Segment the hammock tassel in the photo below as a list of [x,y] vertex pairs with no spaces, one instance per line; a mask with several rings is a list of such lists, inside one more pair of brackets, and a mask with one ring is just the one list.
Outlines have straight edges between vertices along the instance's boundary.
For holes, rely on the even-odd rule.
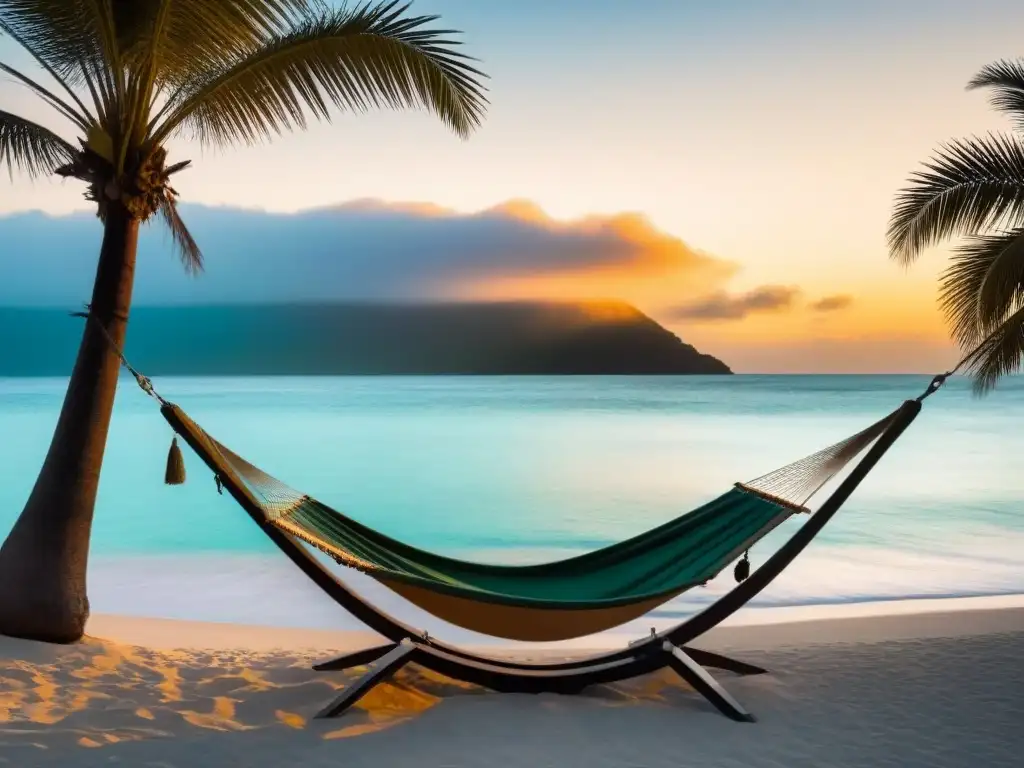
[[182,453],[177,443],[176,435],[172,440],[167,459],[165,475],[165,484],[170,485],[179,485],[184,483],[186,476],[184,462]]
[[739,561],[737,563],[734,569],[734,577],[737,583],[743,582],[745,580],[749,577],[750,573],[749,553],[745,551],[743,558]]

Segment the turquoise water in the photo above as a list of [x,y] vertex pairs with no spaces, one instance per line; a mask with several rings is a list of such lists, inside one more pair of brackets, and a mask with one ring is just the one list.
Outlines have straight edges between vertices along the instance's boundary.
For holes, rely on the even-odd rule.
[[[399,378],[162,378],[156,386],[222,442],[276,477],[398,538],[458,556],[507,562],[538,561],[599,547],[663,522],[725,490],[735,481],[750,479],[813,452],[868,425],[923,389],[929,379],[921,376],[737,376],[733,377]],[[923,414],[808,552],[757,601],[761,606],[1024,592],[1024,381],[1014,378],[986,399],[973,398],[965,381],[954,380],[927,402]],[[93,611],[324,627],[353,626],[348,618],[302,580],[227,497],[217,495],[212,476],[186,448],[187,485],[167,488],[161,480],[171,432],[150,400],[125,379],[118,397],[98,503],[89,576]],[[24,502],[46,449],[63,394],[64,380],[0,378],[0,528],[7,529]],[[728,588],[732,575],[727,574],[662,609],[653,621],[670,621]],[[771,535],[751,553],[755,566],[797,524],[793,521]],[[393,598],[394,609],[429,626],[429,621]]]

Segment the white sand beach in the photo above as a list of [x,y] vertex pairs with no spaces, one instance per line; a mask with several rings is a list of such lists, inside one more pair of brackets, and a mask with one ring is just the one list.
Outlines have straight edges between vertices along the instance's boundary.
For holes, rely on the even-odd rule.
[[376,641],[371,633],[318,631],[109,616],[93,617],[87,641],[67,648],[0,638],[0,766],[123,766],[190,768],[205,766],[465,766],[589,766],[736,766],[995,767],[1021,765],[1024,742],[1024,599],[1008,597],[757,611],[748,622],[718,628],[697,646],[726,651],[770,669],[772,674],[745,678],[716,673],[728,690],[759,718],[754,725],[728,721],[668,671],[611,687],[596,687],[577,697],[493,694],[410,668],[374,691],[338,720],[311,718],[355,673],[314,673],[311,661]]

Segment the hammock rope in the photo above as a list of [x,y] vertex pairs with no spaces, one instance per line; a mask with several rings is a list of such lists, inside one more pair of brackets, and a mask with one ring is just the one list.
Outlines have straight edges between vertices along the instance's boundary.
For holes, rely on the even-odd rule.
[[108,344],[118,357],[122,365],[132,374],[138,385],[146,394],[155,399],[162,405],[168,405],[167,401],[158,394],[150,379],[137,370],[127,359],[122,350],[115,342],[106,328],[93,313],[90,304],[85,304],[86,312],[72,312],[69,316],[84,318],[100,331]]

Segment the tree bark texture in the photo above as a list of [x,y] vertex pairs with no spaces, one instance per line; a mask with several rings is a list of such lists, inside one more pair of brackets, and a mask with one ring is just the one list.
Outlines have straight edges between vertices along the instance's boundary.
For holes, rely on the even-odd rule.
[[92,319],[85,321],[82,339],[58,421],[44,463],[24,509],[0,549],[0,634],[56,643],[73,643],[82,637],[90,610],[85,581],[95,502],[119,374],[119,358],[97,325],[101,323],[117,346],[123,348],[133,285],[139,223],[119,204],[112,204],[107,211],[102,245],[91,302]]

